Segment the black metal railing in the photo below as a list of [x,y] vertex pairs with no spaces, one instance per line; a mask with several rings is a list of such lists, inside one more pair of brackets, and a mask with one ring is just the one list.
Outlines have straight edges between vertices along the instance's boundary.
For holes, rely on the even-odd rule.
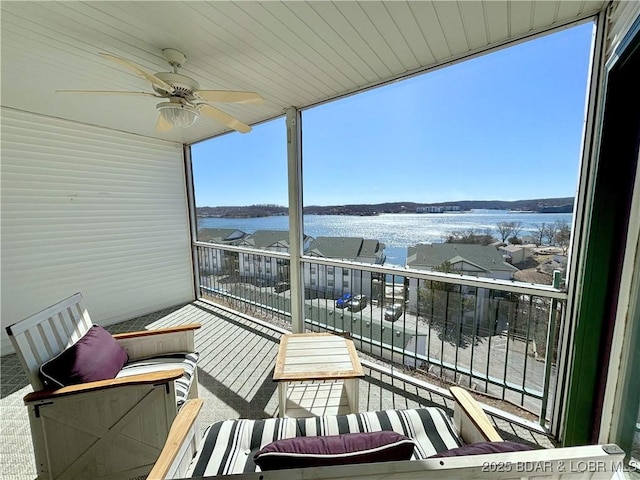
[[550,391],[555,388],[558,339],[565,315],[566,294],[556,287],[438,272],[431,272],[310,257],[302,257],[304,292],[292,290],[289,280],[289,257],[284,253],[196,243],[201,296],[291,329],[291,295],[304,295],[305,323],[308,330],[349,332],[359,351],[401,366],[406,369],[485,393],[519,406],[537,415],[542,426],[548,421],[547,413],[552,411]]

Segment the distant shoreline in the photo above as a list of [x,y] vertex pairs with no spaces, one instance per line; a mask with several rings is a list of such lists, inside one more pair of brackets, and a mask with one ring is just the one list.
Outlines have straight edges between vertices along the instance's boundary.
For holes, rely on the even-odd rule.
[[[416,213],[394,214],[383,214],[374,216],[304,215],[304,234],[312,238],[325,237],[353,237],[367,239],[375,239],[384,244],[384,252],[387,259],[385,263],[402,266],[406,263],[407,247],[420,244],[445,242],[448,237],[455,233],[473,233],[479,235],[489,234],[497,239],[501,237],[496,225],[504,222],[513,222],[519,229],[518,237],[523,240],[535,237],[543,225],[551,226],[562,223],[572,224],[574,214],[568,213],[562,214],[518,213],[502,210],[477,209],[473,211],[451,214],[420,214]],[[288,216],[276,216],[256,218],[197,218],[198,230],[209,229],[224,231],[239,231],[250,234],[260,231],[288,231],[290,227]]]
[[[504,210],[516,213],[573,213],[574,197],[562,197],[560,198],[551,198],[509,201],[488,200],[484,201],[477,201],[469,200],[454,202],[426,203],[406,202],[394,202],[375,204],[363,204],[320,206],[305,206],[302,214],[309,215],[336,215],[359,216],[373,216],[383,214],[414,213],[427,214],[448,211],[453,208],[460,212],[467,212],[473,210]],[[203,218],[255,218],[288,215],[288,208],[283,206],[269,204],[265,205],[201,207],[196,207],[196,216]]]

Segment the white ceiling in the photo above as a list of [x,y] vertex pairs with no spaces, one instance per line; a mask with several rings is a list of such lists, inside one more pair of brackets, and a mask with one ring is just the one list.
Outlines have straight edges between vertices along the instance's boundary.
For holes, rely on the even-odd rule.
[[59,94],[56,90],[69,89],[151,91],[150,84],[127,69],[97,54],[105,52],[124,57],[152,72],[171,70],[162,55],[162,48],[174,48],[186,53],[187,61],[181,72],[196,79],[202,88],[258,91],[266,100],[264,105],[217,104],[221,109],[250,125],[282,114],[287,106],[304,107],[477,53],[545,30],[580,20],[604,8],[608,1],[545,0],[541,1],[266,1],[58,2],[0,1],[1,27],[1,104],[7,107],[189,144],[227,131],[226,127],[202,116],[192,127],[160,133],[155,131],[157,98]]

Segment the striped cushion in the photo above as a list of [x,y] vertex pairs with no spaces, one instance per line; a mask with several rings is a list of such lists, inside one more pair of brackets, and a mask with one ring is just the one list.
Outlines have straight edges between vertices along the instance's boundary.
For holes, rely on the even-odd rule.
[[178,409],[187,400],[189,391],[196,367],[199,355],[196,351],[192,353],[178,353],[164,354],[148,358],[127,363],[118,374],[116,378],[124,377],[139,374],[143,374],[180,368],[184,369],[184,375],[175,381],[176,396]]
[[260,420],[229,420],[218,422],[208,427],[205,432],[201,447],[190,467],[188,476],[224,475],[260,471],[253,460],[254,454],[264,446],[276,440],[304,436],[331,435],[389,430],[405,435],[416,442],[412,459],[423,459],[440,452],[463,445],[462,440],[456,432],[447,414],[439,407],[357,413],[345,415],[303,418],[272,418]]

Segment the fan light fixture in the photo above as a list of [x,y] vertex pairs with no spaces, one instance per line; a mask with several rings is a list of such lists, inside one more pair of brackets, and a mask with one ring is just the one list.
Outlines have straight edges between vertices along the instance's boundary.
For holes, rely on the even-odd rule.
[[193,125],[199,116],[200,112],[196,107],[184,103],[172,102],[164,102],[158,104],[156,107],[160,114],[167,122],[176,127],[185,128]]

